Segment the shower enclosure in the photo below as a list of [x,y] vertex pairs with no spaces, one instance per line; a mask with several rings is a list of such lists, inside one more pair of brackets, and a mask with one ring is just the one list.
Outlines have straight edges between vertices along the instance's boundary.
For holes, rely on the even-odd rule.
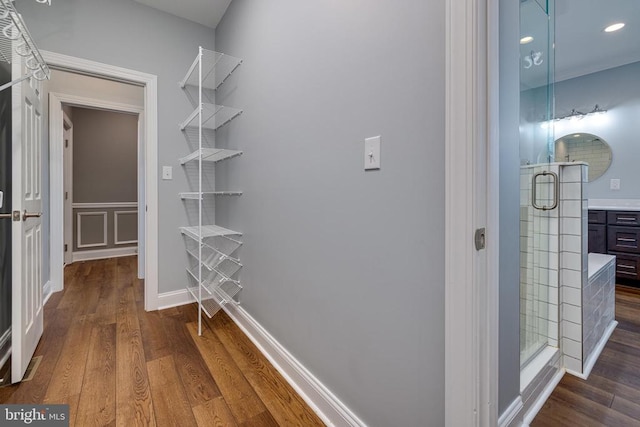
[[521,0],[520,7],[520,170],[520,356],[521,369],[526,369],[536,357],[548,347],[558,347],[558,232],[559,222],[557,205],[559,192],[558,183],[558,166],[551,163],[554,158],[554,139],[552,122],[554,113],[554,74],[554,35],[553,0]]

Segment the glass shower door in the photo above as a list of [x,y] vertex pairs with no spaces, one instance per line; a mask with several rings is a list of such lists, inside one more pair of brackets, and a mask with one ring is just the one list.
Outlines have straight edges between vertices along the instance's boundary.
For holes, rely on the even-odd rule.
[[559,194],[558,181],[558,166],[551,163],[554,157],[553,108],[554,55],[553,50],[554,30],[552,1],[538,0],[525,0],[520,2],[520,27],[521,31],[520,50],[520,208],[520,366],[524,367],[548,346],[558,347],[558,220],[557,198]]

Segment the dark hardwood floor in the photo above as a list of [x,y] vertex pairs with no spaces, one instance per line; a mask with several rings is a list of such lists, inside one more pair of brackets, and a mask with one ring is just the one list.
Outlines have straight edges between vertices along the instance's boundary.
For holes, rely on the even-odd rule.
[[531,425],[535,427],[552,426],[640,426],[640,290],[621,286],[616,287],[616,319],[619,323],[586,381],[577,378],[571,375],[566,374],[536,417]]
[[145,312],[143,306],[143,283],[136,278],[137,258],[131,257],[71,264],[65,270],[65,291],[52,295],[45,307],[45,330],[34,356],[44,356],[35,376],[31,381],[0,388],[0,403],[65,403],[70,405],[71,425],[81,426],[106,425],[130,426],[136,425],[181,426],[320,426],[324,425],[252,343],[222,311],[203,325],[203,336],[197,337],[197,312],[194,304],[155,312]]

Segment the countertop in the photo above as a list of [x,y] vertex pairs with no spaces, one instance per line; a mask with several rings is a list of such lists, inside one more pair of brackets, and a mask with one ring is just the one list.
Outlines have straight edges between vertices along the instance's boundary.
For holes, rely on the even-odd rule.
[[640,211],[640,199],[588,199],[588,208],[591,209],[603,210]]
[[596,253],[588,253],[588,278],[591,279],[591,277],[597,273],[610,262],[615,262],[615,256],[611,255],[602,254]]

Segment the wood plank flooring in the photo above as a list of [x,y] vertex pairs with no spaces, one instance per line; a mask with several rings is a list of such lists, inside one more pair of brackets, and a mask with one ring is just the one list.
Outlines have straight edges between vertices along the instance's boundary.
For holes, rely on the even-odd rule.
[[640,290],[621,286],[616,287],[616,319],[619,323],[595,365],[587,381],[582,380],[569,374],[565,375],[531,425],[535,427],[552,426],[640,426]]
[[[222,310],[214,318],[203,323],[203,336],[197,336],[197,312],[194,304],[150,313],[143,311],[143,283],[136,278],[137,257],[121,258],[75,263],[65,268],[65,291],[52,295],[45,307],[45,330],[34,356],[44,356],[33,380],[16,385],[0,388],[0,403],[65,403],[70,405],[71,425],[82,426],[230,426],[324,426],[321,421]],[[617,403],[622,408],[628,401]]]

